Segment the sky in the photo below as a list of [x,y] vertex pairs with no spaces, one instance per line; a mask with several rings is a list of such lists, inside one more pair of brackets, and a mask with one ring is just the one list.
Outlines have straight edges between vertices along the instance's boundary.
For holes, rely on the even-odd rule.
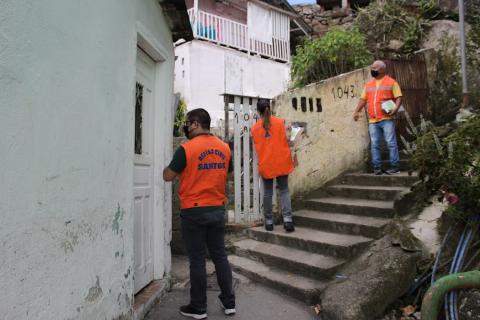
[[316,3],[316,0],[288,0],[288,1],[291,5],[300,4],[312,4]]

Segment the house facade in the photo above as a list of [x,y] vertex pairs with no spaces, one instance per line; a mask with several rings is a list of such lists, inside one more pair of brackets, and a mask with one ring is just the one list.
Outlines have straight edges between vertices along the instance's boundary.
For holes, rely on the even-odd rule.
[[3,150],[0,155],[0,265],[1,319],[35,319],[61,320],[68,319],[132,319],[135,294],[154,280],[167,281],[171,266],[170,249],[171,227],[171,186],[161,180],[161,171],[170,159],[172,151],[174,52],[173,42],[192,35],[184,0],[101,1],[29,0],[23,1],[8,0],[0,2],[0,145]]
[[224,94],[258,97],[272,98],[288,88],[290,69],[290,41],[292,32],[307,33],[306,26],[296,15],[286,1],[232,0],[187,0],[186,2],[194,36],[194,41],[177,43],[175,49],[177,58],[175,66],[175,91],[180,93],[189,109],[202,107],[208,110],[212,118],[212,127],[223,127],[225,118],[225,107]]

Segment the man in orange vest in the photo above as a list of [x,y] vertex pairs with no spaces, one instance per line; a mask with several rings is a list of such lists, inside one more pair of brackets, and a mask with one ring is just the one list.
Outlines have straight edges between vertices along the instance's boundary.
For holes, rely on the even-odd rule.
[[385,74],[386,68],[386,64],[382,61],[375,61],[371,66],[371,74],[374,79],[368,82],[364,88],[361,97],[353,114],[354,121],[359,120],[360,112],[367,104],[367,109],[369,125],[369,131],[371,142],[371,149],[372,163],[374,174],[378,175],[382,174],[381,165],[381,139],[384,138],[387,144],[389,152],[390,168],[384,173],[391,174],[399,173],[399,155],[395,127],[395,123],[392,117],[397,113],[402,101],[402,92],[397,82],[392,78]]
[[217,280],[221,290],[219,298],[226,315],[235,315],[235,297],[232,284],[232,271],[226,254],[224,241],[225,209],[226,200],[225,187],[230,166],[231,153],[228,145],[210,133],[210,117],[207,111],[203,109],[195,109],[187,113],[187,121],[184,127],[185,135],[189,140],[180,146],[176,151],[171,162],[163,171],[163,177],[165,181],[171,181],[178,176],[180,177],[179,193],[181,212],[180,211],[183,241],[189,258],[190,268],[190,304],[180,307],[180,314],[196,319],[207,319],[207,299],[206,292],[207,286],[205,257],[207,247],[216,270]]

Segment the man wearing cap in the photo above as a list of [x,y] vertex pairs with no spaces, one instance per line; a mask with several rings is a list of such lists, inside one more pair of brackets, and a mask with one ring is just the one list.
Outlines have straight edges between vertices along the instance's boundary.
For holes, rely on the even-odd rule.
[[381,138],[385,139],[389,152],[390,168],[384,172],[387,174],[395,174],[399,172],[399,155],[395,127],[395,123],[393,117],[398,111],[401,105],[402,99],[402,92],[396,80],[385,74],[386,69],[386,65],[383,61],[377,60],[371,65],[370,69],[373,79],[366,84],[363,90],[361,97],[353,114],[354,121],[358,121],[362,109],[367,105],[367,110],[371,143],[371,153],[373,170],[374,174],[378,175],[382,174],[381,165]]

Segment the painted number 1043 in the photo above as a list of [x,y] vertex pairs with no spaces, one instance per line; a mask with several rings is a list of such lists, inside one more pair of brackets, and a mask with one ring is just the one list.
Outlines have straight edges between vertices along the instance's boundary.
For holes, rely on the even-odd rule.
[[337,99],[350,98],[354,98],[355,96],[355,85],[351,84],[353,85],[345,85],[344,87],[340,87],[340,86],[336,88],[332,88],[332,94],[335,100]]

